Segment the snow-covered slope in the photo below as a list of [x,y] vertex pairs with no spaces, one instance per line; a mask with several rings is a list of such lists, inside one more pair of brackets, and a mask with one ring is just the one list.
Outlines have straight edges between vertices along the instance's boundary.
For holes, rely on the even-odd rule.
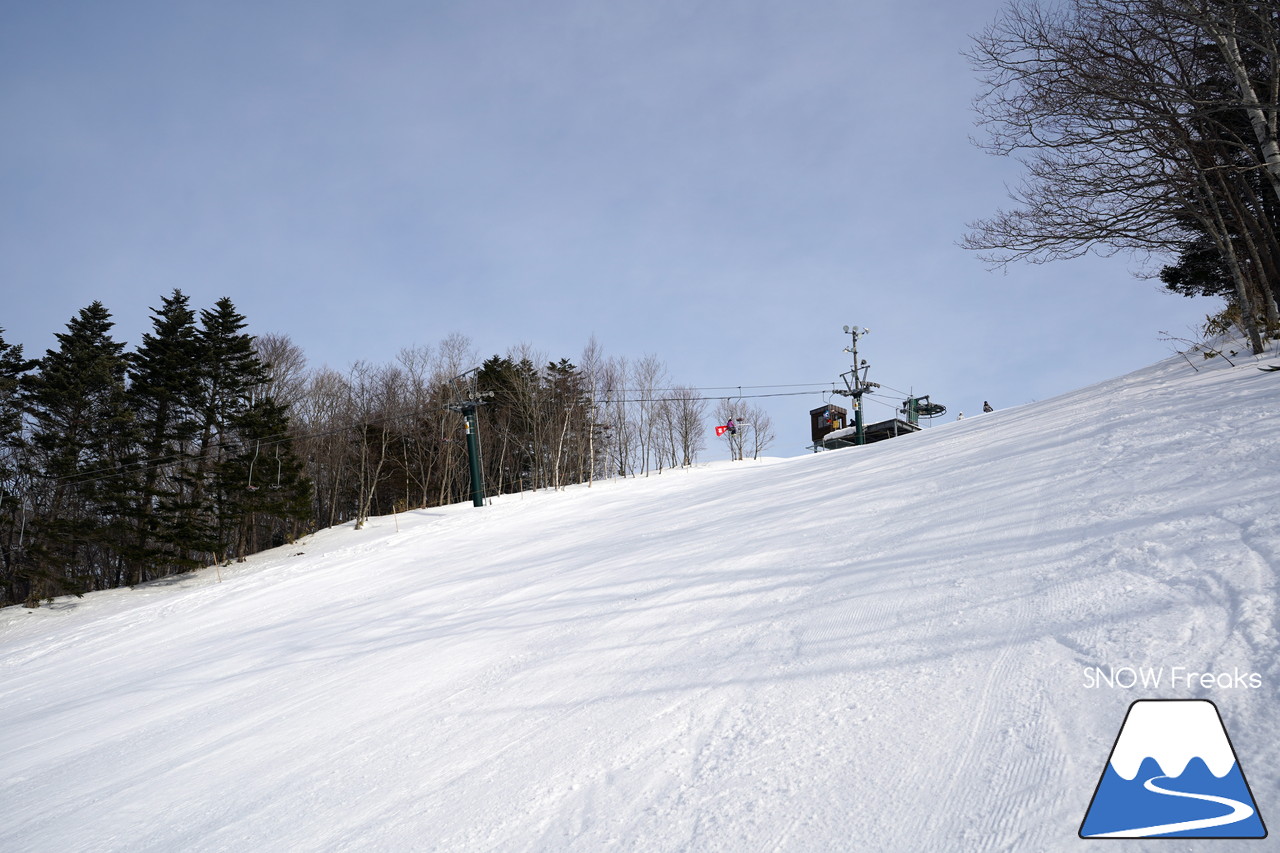
[[[666,850],[1070,850],[1129,703],[1138,698],[1211,698],[1219,708],[1264,820],[1280,820],[1280,678],[1276,574],[1280,566],[1280,373],[1177,359],[1057,399],[968,419],[869,447],[763,463],[722,464],[650,477],[378,518],[364,530],[334,529],[238,566],[144,587],[0,611],[0,849],[7,851]],[[1135,841],[1127,849],[1169,850],[1165,841]]]

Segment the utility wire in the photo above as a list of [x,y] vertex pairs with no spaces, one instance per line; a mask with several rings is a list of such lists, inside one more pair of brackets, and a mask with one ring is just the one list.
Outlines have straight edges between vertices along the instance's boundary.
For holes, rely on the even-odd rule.
[[[613,389],[602,389],[607,393],[627,394],[634,393],[648,393],[666,391],[688,391],[745,390],[756,390],[774,388],[806,388],[824,383],[808,382],[810,383],[801,383],[760,385],[699,386],[677,386],[653,388]],[[713,399],[724,395],[716,395]]]
[[[606,404],[696,401],[727,400],[749,399],[790,396],[804,396],[831,393],[831,389],[820,389],[792,392],[779,392],[760,394],[734,394],[726,395],[722,394],[707,396],[638,398],[617,399],[607,398],[601,402]],[[761,386],[765,387],[795,387],[793,386]]]
[[[653,389],[604,389],[605,399],[591,399],[592,405],[606,405],[693,401],[752,399],[830,394],[837,390],[832,382],[829,387],[813,388],[816,383],[716,386],[676,386]],[[446,410],[448,406],[430,406],[393,413],[388,413],[330,428],[303,433],[282,433],[254,439],[259,447],[272,447],[289,442],[329,437],[369,426],[385,425],[431,412]],[[52,481],[78,485],[87,485],[126,474],[169,467],[199,458],[187,452],[174,454],[47,478]],[[716,394],[685,397],[629,397],[614,399],[611,394],[636,394],[663,391],[672,392],[730,390],[760,390],[774,388],[806,388],[802,391],[781,391],[751,394]],[[221,441],[209,446],[210,452],[236,450],[248,440]],[[449,381],[454,382],[474,371],[469,371]],[[880,397],[884,395],[867,394],[871,397]]]

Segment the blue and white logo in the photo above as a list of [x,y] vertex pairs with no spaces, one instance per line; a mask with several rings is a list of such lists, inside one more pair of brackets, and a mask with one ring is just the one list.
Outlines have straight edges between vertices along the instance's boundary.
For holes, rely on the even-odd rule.
[[1078,834],[1083,838],[1149,838],[1153,837],[1264,838],[1268,834],[1215,705],[1209,700],[1138,700],[1131,704]]

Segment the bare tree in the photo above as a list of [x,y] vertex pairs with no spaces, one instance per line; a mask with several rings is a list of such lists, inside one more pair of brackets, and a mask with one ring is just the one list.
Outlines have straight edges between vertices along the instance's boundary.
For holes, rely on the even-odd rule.
[[356,529],[360,529],[370,516],[375,498],[378,493],[384,468],[387,463],[395,429],[406,410],[404,392],[407,385],[404,372],[393,366],[374,367],[364,362],[356,362],[349,371],[348,382],[355,434],[358,479]]
[[726,431],[722,437],[728,447],[731,460],[738,461],[744,460],[749,452],[752,459],[758,459],[775,440],[771,418],[764,409],[738,400],[724,399],[718,402],[715,413],[719,423],[727,425],[731,419],[734,425],[733,431]]
[[343,374],[329,368],[322,368],[311,375],[304,396],[294,408],[294,426],[300,436],[297,442],[302,457],[307,460],[308,475],[316,487],[316,522],[323,527],[330,527],[350,517],[345,511],[343,497],[347,484],[347,471],[349,467],[349,432],[352,421],[349,386]]
[[[1210,37],[1235,84],[1238,98],[1236,105],[1245,112],[1256,139],[1262,167],[1276,196],[1280,201],[1280,137],[1278,133],[1280,89],[1280,14],[1273,0],[1167,0],[1169,14],[1182,20]],[[1250,63],[1245,54],[1252,54],[1256,59]]]
[[707,402],[696,389],[688,386],[676,386],[667,395],[667,408],[671,432],[672,464],[687,467],[694,465],[698,455],[706,446],[706,422]]
[[663,387],[668,380],[667,368],[656,355],[647,354],[635,364],[631,374],[633,406],[633,419],[636,425],[636,435],[640,469],[647,473],[658,460],[656,452],[664,413]]
[[1184,6],[1192,0],[1077,0],[1047,9],[1026,0],[1015,0],[993,26],[977,37],[970,57],[983,74],[984,86],[976,105],[989,137],[984,147],[995,154],[1021,156],[1028,178],[1011,194],[1018,207],[973,224],[964,244],[1000,265],[1019,259],[1041,262],[1097,251],[1169,252],[1206,233],[1220,253],[1235,285],[1235,297],[1255,352],[1263,348],[1255,320],[1260,309],[1273,318],[1276,283],[1263,280],[1260,245],[1274,237],[1269,226],[1259,229],[1257,194],[1242,176],[1258,165],[1240,162],[1245,150],[1256,150],[1257,140],[1242,141],[1229,118],[1242,113],[1240,95],[1226,96],[1211,85],[1225,70],[1221,56],[1203,48],[1207,37],[1188,16],[1171,9],[1170,2]]
[[302,350],[287,334],[269,333],[254,338],[254,347],[266,370],[266,379],[255,391],[259,394],[273,399],[288,410],[292,410],[305,393],[306,379],[306,357]]
[[732,427],[724,432],[721,437],[726,443],[731,460],[740,461],[744,459],[745,449],[747,442],[747,430],[745,412],[746,407],[740,402],[735,402],[728,399],[722,399],[716,403],[715,416],[720,425],[729,425],[732,420]]
[[614,357],[602,361],[599,368],[598,391],[607,444],[605,455],[614,474],[621,477],[627,477],[635,472],[636,459],[637,429],[631,418],[628,398],[630,394],[631,368],[626,357]]
[[753,459],[758,459],[773,443],[776,437],[773,431],[772,419],[765,409],[751,405],[746,414],[749,420],[749,430],[748,434],[749,450]]
[[603,420],[603,412],[601,405],[604,380],[603,371],[607,361],[598,339],[593,334],[583,349],[578,362],[582,377],[583,389],[590,402],[589,419],[585,456],[585,466],[580,464],[579,477],[585,477],[589,488],[596,476],[596,464],[598,455],[605,450],[604,442],[598,440],[606,434],[607,427]]
[[313,482],[316,525],[328,526],[354,519],[359,527],[375,512],[446,503],[464,498],[469,477],[462,418],[450,406],[483,394],[487,403],[479,409],[484,479],[489,494],[590,482],[601,469],[627,476],[656,466],[691,465],[704,444],[701,421],[706,406],[692,389],[663,389],[666,369],[654,355],[646,358],[639,389],[626,359],[607,357],[594,339],[583,351],[581,367],[565,359],[550,361],[526,344],[510,348],[506,356],[494,356],[475,367],[469,341],[456,335],[437,346],[401,349],[396,364],[384,366],[358,361],[344,374],[324,367],[308,375],[294,407],[293,436]]

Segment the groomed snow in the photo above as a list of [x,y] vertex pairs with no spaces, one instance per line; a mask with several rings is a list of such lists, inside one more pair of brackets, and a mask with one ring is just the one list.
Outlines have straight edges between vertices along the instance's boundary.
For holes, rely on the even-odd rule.
[[[239,565],[149,586],[0,611],[0,851],[569,851],[1080,850],[1077,831],[1131,701],[1141,698],[1207,698],[1216,702],[1264,820],[1280,818],[1280,668],[1276,591],[1280,552],[1280,380],[1242,355],[1234,368],[1219,359],[1189,365],[1182,357],[1060,398],[945,424],[881,444],[790,459],[715,465],[684,471],[375,519],[365,530],[333,529]],[[1146,669],[1164,673],[1159,689],[1101,685],[1091,673]],[[1169,841],[1127,841],[1125,850],[1169,851]],[[1169,682],[1171,669],[1213,677]],[[1256,673],[1258,688],[1227,676]]]

